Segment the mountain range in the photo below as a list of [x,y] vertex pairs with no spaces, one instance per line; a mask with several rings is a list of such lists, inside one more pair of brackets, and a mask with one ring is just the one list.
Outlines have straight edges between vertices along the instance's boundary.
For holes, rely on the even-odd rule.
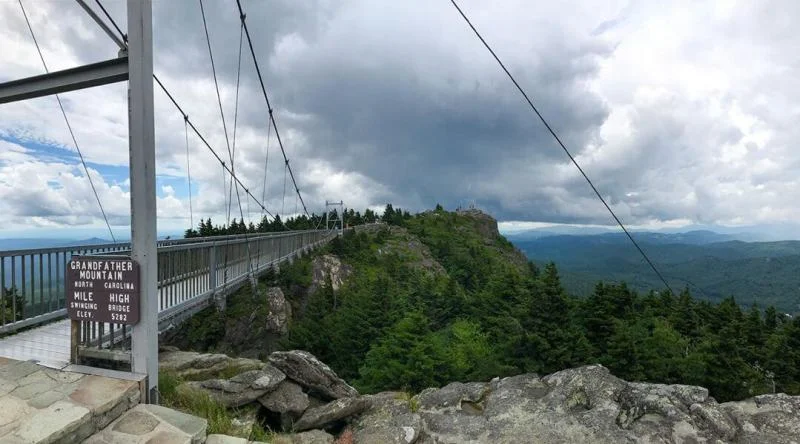
[[[681,233],[633,232],[633,236],[675,292],[688,287],[697,298],[718,301],[732,295],[739,303],[747,305],[757,304],[761,307],[773,305],[780,310],[792,314],[800,313],[800,241],[750,242],[738,240],[736,235],[706,230],[695,230]],[[558,265],[565,287],[573,294],[584,296],[590,294],[598,281],[613,282],[625,282],[638,291],[663,290],[665,286],[658,276],[646,262],[624,233],[607,232],[595,234],[547,234],[540,230],[505,235],[535,263],[544,264],[552,261]]]

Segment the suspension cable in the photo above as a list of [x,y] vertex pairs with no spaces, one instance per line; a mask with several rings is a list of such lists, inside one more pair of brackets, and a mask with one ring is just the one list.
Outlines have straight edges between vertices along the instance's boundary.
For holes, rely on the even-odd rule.
[[245,33],[260,85],[267,107],[270,120],[275,128],[276,138],[280,147],[285,163],[292,180],[293,185],[303,207],[305,214],[309,214],[305,203],[303,199],[291,168],[276,124],[274,115],[264,83],[252,41],[246,21],[246,16],[243,10],[240,0],[236,0],[239,13],[240,20],[244,28]]
[[286,184],[288,166],[288,162],[285,166],[284,170],[283,187],[283,193],[282,198],[281,213],[284,214],[284,218],[285,216],[285,204]]
[[[85,161],[71,125],[68,118],[59,95],[55,94],[58,104],[72,140],[80,159],[83,168],[97,202],[113,243],[117,243],[116,239],[112,230],[107,216]],[[22,2],[22,0],[17,0],[21,9],[32,38],[43,66],[46,73],[50,73],[41,50]]]
[[[154,79],[163,92],[170,100],[179,112],[185,118],[187,123],[203,144],[223,167],[224,170],[233,177],[235,181],[244,191],[248,195],[256,202],[267,215],[274,218],[275,216],[264,206],[263,202],[254,196],[241,180],[231,170],[225,163],[218,153],[215,151],[208,141],[197,128],[160,79],[154,74]],[[288,230],[289,227],[283,226]]]
[[97,4],[105,15],[116,29],[123,41],[123,42],[127,43],[128,39],[126,34],[122,32],[120,28],[106,9],[99,0],[95,0]]
[[[161,80],[154,74],[153,77],[159,86],[183,117],[190,127],[215,157],[231,175],[234,180],[245,192],[260,207],[262,214],[265,213],[274,219],[276,217],[265,207],[266,197],[266,185],[261,200],[257,199],[234,173],[233,171],[226,168],[225,163],[211,146],[205,138],[188,118],[188,116],[183,110]],[[123,38],[123,41],[127,42],[127,35],[123,33],[117,23],[100,2],[100,0],[95,0],[105,15]],[[266,177],[266,165],[268,164],[269,144],[269,132],[273,125],[268,125],[267,156],[265,163],[265,179]],[[247,32],[246,23],[241,24]],[[284,229],[288,230],[287,225],[283,224]]]
[[[231,163],[231,170],[234,171],[233,156],[230,139],[229,140],[226,120],[224,114],[215,66],[210,40],[205,12],[204,11],[203,0],[198,0],[200,7],[207,45],[208,51],[209,53],[216,94],[223,127],[223,130],[227,147],[229,159]],[[227,224],[230,225],[230,209],[227,213]],[[238,198],[238,185],[237,187],[237,200]],[[229,208],[230,208],[230,201],[228,204]],[[239,199],[239,203],[241,206],[241,202]]]
[[[239,47],[237,69],[237,74],[236,85],[234,119],[232,141],[231,166],[235,172],[236,142],[238,117],[239,95],[241,67],[242,41],[243,33],[241,25],[240,28],[240,32]],[[228,206],[228,215],[230,215],[232,201],[233,179],[231,178],[229,187]],[[249,199],[248,204],[249,206]]]
[[573,164],[579,171],[599,199],[632,243],[662,282],[671,293],[675,294],[666,280],[654,264],[635,240],[619,218],[603,197],[590,179],[567,148],[533,103],[527,94],[472,23],[458,5],[455,0],[450,0],[452,4],[458,12],[503,70],[534,112],[557,142]]
[[[262,201],[265,201],[266,197],[267,187],[267,180],[269,157],[269,153],[271,137],[271,132],[272,126],[270,121],[268,121],[268,130],[266,148],[265,160],[263,180],[262,187]],[[263,211],[261,216],[263,220]]]

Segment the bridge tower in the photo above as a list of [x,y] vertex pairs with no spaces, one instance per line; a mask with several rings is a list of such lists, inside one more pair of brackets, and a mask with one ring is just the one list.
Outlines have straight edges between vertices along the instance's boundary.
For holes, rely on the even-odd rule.
[[[326,229],[329,231],[334,230],[338,230],[339,235],[343,234],[344,224],[344,210],[343,201],[335,202],[330,202],[326,200]],[[329,208],[333,208],[333,210],[336,210],[335,217],[332,218]]]

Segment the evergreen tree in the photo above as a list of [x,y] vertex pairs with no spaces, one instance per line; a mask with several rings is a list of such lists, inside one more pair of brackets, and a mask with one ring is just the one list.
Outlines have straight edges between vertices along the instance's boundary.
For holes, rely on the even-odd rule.
[[442,366],[441,358],[444,352],[436,348],[436,344],[429,335],[428,320],[421,312],[410,312],[387,331],[387,333],[367,354],[363,365],[360,370],[360,376],[357,385],[365,391],[375,391],[388,386],[414,391],[419,391],[427,387],[437,385],[436,369]]

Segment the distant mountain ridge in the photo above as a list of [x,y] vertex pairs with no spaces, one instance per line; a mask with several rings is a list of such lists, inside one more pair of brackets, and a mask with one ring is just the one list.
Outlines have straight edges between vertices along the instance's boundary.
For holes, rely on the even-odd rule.
[[[641,232],[631,233],[665,277],[675,292],[688,286],[697,297],[717,301],[732,295],[741,304],[774,305],[780,310],[790,313],[800,313],[800,241],[752,242],[731,239],[733,235],[704,230],[697,230],[684,233],[663,233]],[[511,235],[507,237],[533,261],[539,263],[555,262],[561,270],[564,284],[570,292],[579,295],[589,295],[597,281],[616,282],[624,281],[639,291],[664,288],[663,284],[645,262],[623,233],[603,233],[591,235],[553,235],[532,239]]]

